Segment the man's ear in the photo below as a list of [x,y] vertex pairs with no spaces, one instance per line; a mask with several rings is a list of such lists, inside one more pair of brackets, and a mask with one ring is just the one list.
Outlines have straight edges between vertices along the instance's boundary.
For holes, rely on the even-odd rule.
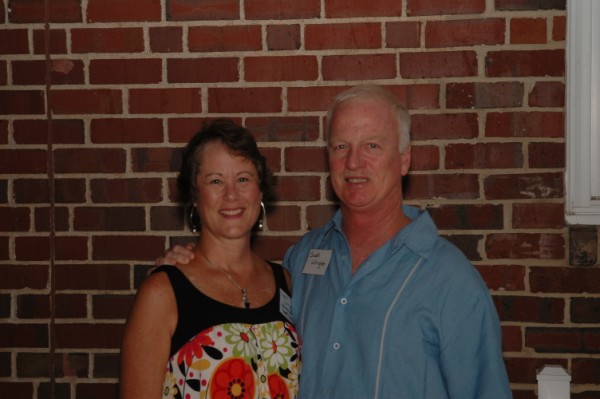
[[411,145],[408,145],[402,152],[400,156],[401,156],[401,172],[402,176],[404,176],[409,173],[408,172],[410,168],[411,160]]

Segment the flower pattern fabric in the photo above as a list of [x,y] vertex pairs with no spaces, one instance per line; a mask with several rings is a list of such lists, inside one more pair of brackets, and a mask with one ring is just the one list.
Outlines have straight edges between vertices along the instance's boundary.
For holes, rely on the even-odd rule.
[[300,344],[296,331],[291,324],[280,320],[261,324],[232,323],[219,325],[200,332],[179,349],[169,360],[164,381],[163,398],[179,399],[293,399],[297,397],[300,359]]

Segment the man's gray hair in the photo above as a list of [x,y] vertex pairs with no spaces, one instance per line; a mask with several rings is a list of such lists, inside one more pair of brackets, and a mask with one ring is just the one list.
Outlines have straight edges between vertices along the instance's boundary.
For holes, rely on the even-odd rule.
[[326,122],[326,134],[329,139],[330,133],[332,117],[339,105],[349,100],[368,100],[373,99],[381,101],[389,105],[392,109],[397,118],[399,130],[399,150],[402,152],[410,143],[410,127],[411,123],[410,116],[407,110],[398,100],[393,94],[383,87],[376,85],[358,85],[342,92],[335,97],[328,111]]

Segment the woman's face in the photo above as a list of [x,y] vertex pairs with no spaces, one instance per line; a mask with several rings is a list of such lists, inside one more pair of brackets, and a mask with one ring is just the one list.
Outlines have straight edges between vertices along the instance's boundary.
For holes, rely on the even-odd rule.
[[243,157],[232,154],[226,146],[219,142],[212,142],[205,145],[200,154],[201,163],[199,165],[196,180],[197,191],[196,204],[202,224],[202,232],[225,238],[239,238],[249,234],[259,215],[262,196],[259,186],[259,177],[255,166],[251,161]]

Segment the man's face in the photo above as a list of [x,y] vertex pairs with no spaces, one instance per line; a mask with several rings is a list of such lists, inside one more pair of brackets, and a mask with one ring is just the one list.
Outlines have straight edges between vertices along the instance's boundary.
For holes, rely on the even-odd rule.
[[402,194],[401,179],[408,171],[410,163],[410,146],[400,154],[399,145],[398,123],[390,105],[375,99],[360,100],[352,99],[338,105],[332,117],[328,146],[329,162],[332,185],[343,206],[352,211],[380,211],[399,206],[402,202]]

